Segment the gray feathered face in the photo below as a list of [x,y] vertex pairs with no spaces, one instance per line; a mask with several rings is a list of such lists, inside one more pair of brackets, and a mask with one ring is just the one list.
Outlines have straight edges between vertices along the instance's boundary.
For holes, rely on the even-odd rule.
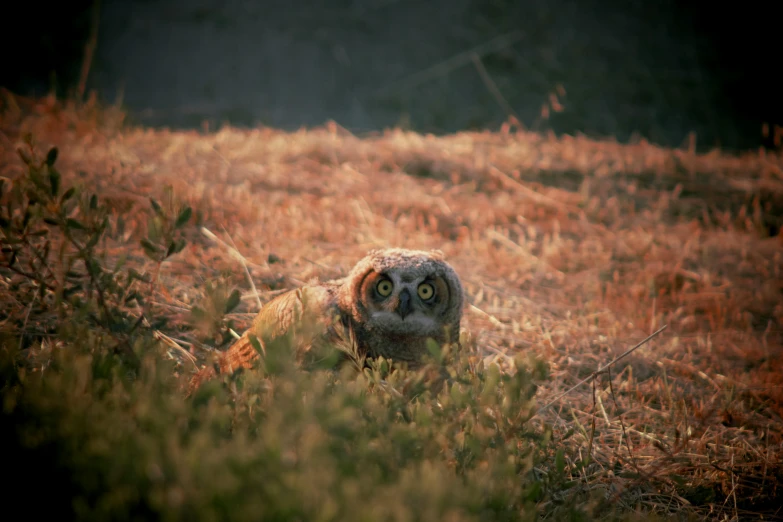
[[357,288],[361,304],[362,319],[367,328],[397,336],[404,335],[442,339],[445,327],[458,332],[462,305],[462,290],[457,276],[445,262],[429,253],[395,249],[375,253],[370,259],[372,267],[366,270]]

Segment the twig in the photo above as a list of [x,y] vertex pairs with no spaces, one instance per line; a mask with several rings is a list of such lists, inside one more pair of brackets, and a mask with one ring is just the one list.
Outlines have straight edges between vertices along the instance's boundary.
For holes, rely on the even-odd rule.
[[192,363],[195,368],[198,368],[196,361],[196,357],[192,355],[189,351],[185,349],[176,341],[162,332],[158,330],[153,330],[153,335],[160,341],[181,353],[188,360]]
[[502,322],[492,315],[472,304],[470,304],[468,309],[482,317],[486,318],[495,326],[500,328],[504,328],[506,326]]
[[236,248],[236,246],[228,233],[226,233],[232,245],[227,244],[227,243],[219,238],[212,232],[205,227],[201,227],[202,234],[203,234],[214,241],[219,243],[228,249],[230,256],[239,261],[243,266],[246,276],[253,291],[259,309],[263,306],[252,278],[247,267],[244,256],[242,256]]
[[665,325],[634,346],[615,358],[611,361],[590,374],[590,375],[559,395],[543,406],[535,413],[537,415],[568,394],[585,383],[594,378],[605,371],[610,367],[648,342],[659,334],[669,326]]
[[24,335],[24,330],[26,329],[30,314],[33,306],[37,298],[37,292],[35,292],[26,313],[24,321],[22,327],[20,331],[20,335],[18,347],[18,350],[21,351],[23,345]]
[[618,411],[618,417],[622,430],[623,435],[629,455],[635,469],[638,471],[638,467],[636,465],[636,460],[631,445],[631,441],[628,435],[621,411],[617,401],[615,392],[613,386],[611,373],[611,369],[606,369],[609,375],[608,382],[612,399]]
[[82,102],[84,95],[88,77],[97,44],[98,29],[100,18],[100,0],[93,0],[93,6],[90,27],[90,35],[85,47],[85,52],[80,73],[80,77],[77,91],[78,99]]
[[544,266],[549,272],[553,272],[561,279],[565,277],[565,274],[560,270],[552,266],[541,258],[536,256],[516,242],[496,231],[491,229],[486,230],[486,236],[497,241],[516,253],[533,260],[539,267]]
[[323,269],[330,271],[334,273],[340,273],[340,271],[336,269],[332,268],[317,261],[310,259],[307,257],[302,256],[302,259],[306,261]]
[[486,87],[495,98],[497,102],[506,113],[514,118],[518,121],[521,121],[518,115],[504,97],[484,66],[480,56],[474,52],[470,54],[473,62]]
[[508,175],[490,163],[488,172],[502,182],[510,186],[523,194],[535,202],[551,208],[565,212],[572,212],[584,219],[584,212],[580,208],[557,200],[542,193],[536,192]]
[[43,279],[37,275],[33,273],[29,273],[15,267],[4,264],[3,267],[12,271],[26,278],[36,282],[41,285],[45,287],[52,292],[56,292],[57,288],[48,283]]
[[450,72],[471,62],[474,56],[482,56],[507,47],[522,39],[522,33],[514,31],[497,37],[485,43],[463,52],[457,54],[428,68],[413,74],[400,81],[392,83],[378,90],[374,96],[383,96],[399,90],[405,90],[434,79],[444,76]]
[[[22,239],[24,243],[33,254],[35,258],[39,260],[42,265],[48,272],[50,277],[59,285],[60,283],[57,278],[50,266],[49,267],[48,261],[41,253],[39,248],[37,248],[29,241],[29,237],[25,234]],[[34,268],[31,261],[29,264],[31,268]]]
[[245,262],[244,256],[240,254],[233,239],[223,226],[222,228],[224,232],[228,238],[234,251],[236,253],[236,257],[242,265],[246,276],[249,283],[253,291],[253,295],[255,296],[257,304],[260,309],[263,305],[260,299],[258,291],[256,287],[249,271]]
[[587,456],[584,461],[583,472],[585,476],[585,480],[587,481],[587,468],[593,459],[592,458],[593,446],[595,438],[596,428],[596,388],[596,381],[593,379],[592,386],[592,391],[593,407],[591,415],[591,429],[588,443]]

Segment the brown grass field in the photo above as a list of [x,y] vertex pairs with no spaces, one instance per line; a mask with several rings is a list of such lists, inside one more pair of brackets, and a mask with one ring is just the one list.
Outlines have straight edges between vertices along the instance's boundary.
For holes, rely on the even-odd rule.
[[[219,279],[243,289],[243,304],[233,317],[240,326],[248,325],[260,302],[309,280],[340,277],[370,248],[392,246],[442,250],[462,278],[468,294],[464,325],[473,341],[474,356],[505,366],[516,353],[530,354],[549,363],[551,380],[541,383],[536,399],[541,406],[555,400],[532,421],[551,425],[570,455],[590,456],[591,464],[573,477],[630,505],[641,501],[660,513],[687,513],[709,519],[781,519],[783,465],[783,153],[757,150],[740,155],[661,148],[644,142],[632,144],[535,134],[508,124],[497,132],[467,132],[439,137],[395,130],[359,138],[335,124],[286,134],[273,129],[181,131],[157,130],[120,125],[122,114],[88,105],[77,110],[50,99],[29,100],[4,93],[0,131],[0,176],[11,180],[24,172],[17,151],[31,132],[41,151],[57,145],[63,183],[81,183],[111,200],[118,212],[149,206],[148,196],[163,198],[164,186],[172,185],[174,196],[200,212],[198,226],[191,227],[187,248],[160,267],[156,311],[182,321],[206,281]],[[668,329],[592,380],[564,396],[560,394],[665,324]],[[210,349],[185,336],[178,345],[203,362]],[[137,248],[130,260],[148,273],[158,270]],[[233,248],[243,256],[258,292],[254,294]],[[126,239],[138,240],[142,233],[130,222]],[[186,374],[195,366],[183,357]]]

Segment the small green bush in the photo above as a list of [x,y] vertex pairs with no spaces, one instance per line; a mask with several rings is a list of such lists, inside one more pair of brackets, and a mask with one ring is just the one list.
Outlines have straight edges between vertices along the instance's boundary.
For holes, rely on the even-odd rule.
[[27,373],[12,362],[13,342],[3,344],[4,417],[9,426],[4,438],[16,454],[33,490],[54,492],[64,513],[71,509],[80,519],[171,518],[199,519],[400,520],[535,519],[535,502],[542,491],[531,473],[543,440],[524,426],[532,411],[530,374],[521,370],[512,378],[491,370],[446,382],[434,397],[419,375],[398,371],[379,381],[381,363],[359,375],[349,368],[340,374],[328,371],[304,372],[291,367],[272,376],[262,369],[231,379],[228,386],[218,380],[205,385],[189,401],[183,397],[172,366],[153,351],[142,356],[136,377],[129,377],[120,358],[71,346],[56,351],[46,372]]

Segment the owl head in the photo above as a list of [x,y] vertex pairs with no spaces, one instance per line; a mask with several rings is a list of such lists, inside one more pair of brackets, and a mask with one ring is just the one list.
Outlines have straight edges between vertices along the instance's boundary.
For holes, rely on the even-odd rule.
[[406,337],[419,338],[433,338],[440,341],[453,342],[458,338],[463,304],[463,291],[459,278],[451,266],[445,262],[440,251],[419,251],[394,248],[370,251],[354,268],[345,281],[342,305],[349,310],[356,324],[376,336],[381,336],[403,342]]

